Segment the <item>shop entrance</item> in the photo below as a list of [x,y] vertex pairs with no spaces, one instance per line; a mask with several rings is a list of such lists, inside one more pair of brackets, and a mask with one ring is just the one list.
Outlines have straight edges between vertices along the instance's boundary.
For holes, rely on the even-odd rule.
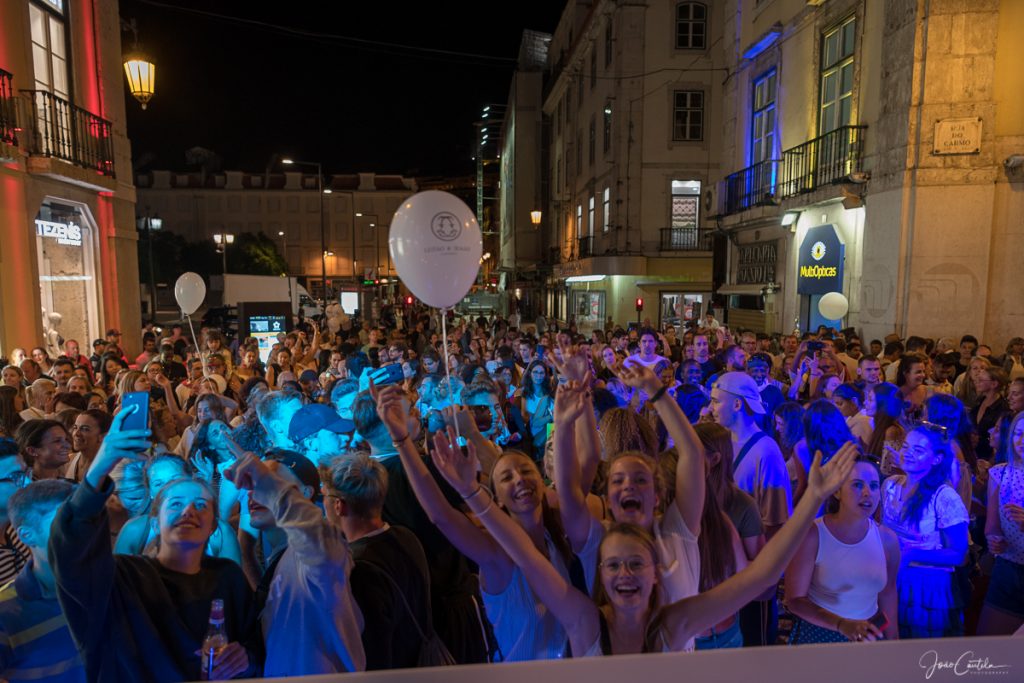
[[48,197],[41,206],[34,223],[36,236],[43,325],[42,335],[51,356],[55,357],[61,354],[60,342],[65,339],[77,339],[83,349],[88,349],[92,339],[100,337],[98,297],[96,274],[96,225],[87,207],[73,202]]
[[701,317],[704,298],[704,294],[691,294],[680,292],[661,292],[659,304],[659,330],[664,330],[667,325],[673,325],[680,335],[688,323]]

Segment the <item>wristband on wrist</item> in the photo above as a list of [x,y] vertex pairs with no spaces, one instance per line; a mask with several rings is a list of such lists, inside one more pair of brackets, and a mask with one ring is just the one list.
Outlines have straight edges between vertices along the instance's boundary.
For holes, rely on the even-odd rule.
[[409,439],[410,439],[410,434],[407,432],[405,435],[399,438],[392,437],[393,441],[393,444],[397,446],[399,444]]
[[650,397],[649,402],[653,403],[657,401],[663,397],[666,393],[668,389],[667,385],[661,387],[654,395]]
[[483,491],[483,487],[479,483],[475,490],[467,496],[463,496],[463,501],[468,501],[474,497],[478,495]]

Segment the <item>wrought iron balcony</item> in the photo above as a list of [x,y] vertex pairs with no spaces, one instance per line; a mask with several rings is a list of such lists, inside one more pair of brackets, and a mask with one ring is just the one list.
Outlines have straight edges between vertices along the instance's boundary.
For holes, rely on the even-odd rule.
[[779,194],[782,199],[812,191],[824,185],[841,180],[852,172],[858,170],[862,159],[863,132],[867,126],[844,126],[783,152],[780,174]]
[[713,240],[713,228],[660,228],[660,251],[711,251]]
[[115,177],[112,130],[112,123],[47,91],[33,90],[27,92],[32,99],[33,111],[33,132],[30,152],[35,155],[57,158],[81,167],[94,170],[100,174],[111,178]]
[[582,236],[577,238],[576,258],[578,259],[587,258],[593,256],[593,243],[594,239],[593,236]]
[[775,160],[765,160],[727,176],[724,183],[724,208],[726,214],[735,213],[759,205],[774,201],[779,162]]
[[825,185],[841,181],[854,171],[860,170],[863,154],[863,136],[867,126],[845,126],[782,152],[782,160],[767,160],[738,171],[726,177],[722,187],[724,193],[723,210],[726,215],[740,212],[753,207],[769,204],[815,190]]
[[12,85],[12,74],[0,68],[0,142],[12,145],[17,145],[16,105]]

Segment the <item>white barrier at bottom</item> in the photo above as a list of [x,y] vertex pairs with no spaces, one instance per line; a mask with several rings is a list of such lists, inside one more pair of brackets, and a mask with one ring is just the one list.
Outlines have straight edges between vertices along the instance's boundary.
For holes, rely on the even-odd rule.
[[914,681],[976,683],[1024,683],[1024,639],[1011,637],[978,637],[895,641],[874,643],[759,647],[684,653],[653,654],[500,664],[393,670],[355,674],[337,674],[275,679],[284,683],[522,683],[732,683],[909,683]]

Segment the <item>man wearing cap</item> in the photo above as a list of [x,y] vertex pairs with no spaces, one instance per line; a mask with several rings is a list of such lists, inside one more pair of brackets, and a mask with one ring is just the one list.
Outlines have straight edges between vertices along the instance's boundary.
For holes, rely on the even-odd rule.
[[317,469],[309,459],[293,451],[275,449],[267,453],[265,463],[251,453],[245,453],[224,473],[239,489],[251,492],[248,498],[249,521],[270,545],[269,561],[255,593],[267,652],[263,673],[267,677],[308,675],[360,671],[365,670],[365,655],[361,638],[363,619],[353,597],[349,579],[354,562],[341,530],[326,520],[316,502],[319,497],[320,483]]
[[89,362],[93,369],[94,376],[99,376],[102,368],[102,358],[108,343],[103,339],[95,339],[92,343],[93,353],[89,358]]
[[304,455],[317,466],[327,463],[332,458],[344,452],[355,429],[354,422],[341,417],[332,406],[319,403],[312,403],[303,406],[293,415],[289,424],[289,438]]
[[[766,536],[770,538],[788,519],[792,512],[792,494],[784,457],[775,441],[760,428],[759,423],[766,413],[756,382],[749,375],[739,372],[727,372],[721,376],[712,388],[710,408],[715,420],[731,432],[734,456],[733,461],[734,480],[737,486],[753,497],[759,509]],[[769,645],[775,643],[777,632],[777,603],[775,597],[776,588],[772,586],[767,592],[740,610],[740,622],[745,645]]]
[[774,412],[777,407],[786,400],[779,382],[770,377],[770,373],[773,363],[772,357],[766,352],[757,352],[752,355],[747,362],[746,372],[754,381],[758,388],[761,401],[765,409],[765,413],[760,422],[762,429],[769,429],[770,421],[774,420]]

